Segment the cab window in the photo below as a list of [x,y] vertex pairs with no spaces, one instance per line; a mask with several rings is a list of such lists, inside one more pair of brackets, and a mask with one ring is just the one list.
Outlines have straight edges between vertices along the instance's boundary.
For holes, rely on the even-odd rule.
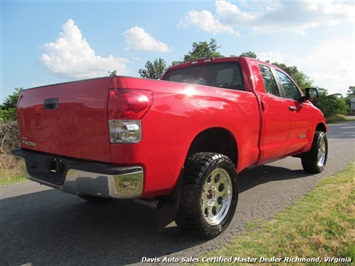
[[186,83],[198,84],[229,89],[240,90],[244,90],[244,84],[242,72],[240,67],[239,62],[228,62],[224,63],[204,64],[190,65],[190,67],[180,68],[174,70],[170,70],[164,75],[163,80]]

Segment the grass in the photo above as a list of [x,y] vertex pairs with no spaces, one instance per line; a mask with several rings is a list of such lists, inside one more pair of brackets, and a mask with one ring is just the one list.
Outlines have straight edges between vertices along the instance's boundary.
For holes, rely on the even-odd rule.
[[[226,258],[257,258],[256,263],[264,262],[259,258],[276,258],[263,265],[278,265],[287,264],[287,258],[292,261],[292,265],[304,265],[303,259],[318,260],[308,265],[325,264],[329,258],[333,259],[332,264],[339,263],[343,265],[349,265],[355,261],[355,162],[347,167],[341,172],[331,177],[322,180],[316,188],[309,192],[292,206],[280,212],[271,220],[266,222],[252,221],[245,226],[246,231],[233,239],[231,244],[223,248],[207,254],[203,258],[221,257]],[[221,265],[217,262],[205,262],[197,265]],[[281,262],[276,262],[279,257]]]
[[15,183],[27,180],[25,177],[23,177],[21,172],[19,168],[16,164],[11,155],[10,155],[6,153],[0,153],[0,166],[1,164],[0,171],[0,185],[4,185],[8,184]]
[[328,124],[335,123],[339,123],[343,122],[355,120],[354,119],[353,117],[350,118],[344,115],[338,115],[340,114],[336,115],[326,118],[326,123]]

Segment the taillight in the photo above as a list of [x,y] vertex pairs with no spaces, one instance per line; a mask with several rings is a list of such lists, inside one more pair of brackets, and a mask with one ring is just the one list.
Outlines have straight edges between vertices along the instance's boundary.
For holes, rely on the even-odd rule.
[[108,110],[110,142],[113,143],[136,143],[141,141],[142,137],[142,127],[141,120],[150,108],[152,103],[153,96],[151,91],[147,90],[129,89],[110,89],[109,94]]
[[152,103],[152,92],[148,90],[128,89],[111,89],[109,93],[108,116],[109,120],[130,119],[138,120],[143,118],[146,113],[149,109]]

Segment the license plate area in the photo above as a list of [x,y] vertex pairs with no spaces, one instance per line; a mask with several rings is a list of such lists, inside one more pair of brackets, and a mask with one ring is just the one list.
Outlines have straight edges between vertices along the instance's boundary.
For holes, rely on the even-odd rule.
[[64,166],[63,161],[62,159],[54,158],[49,164],[49,173],[54,174],[64,174],[65,168],[65,164]]
[[36,154],[32,153],[31,156],[26,156],[26,168],[28,173],[31,178],[55,185],[63,185],[65,180],[66,168],[66,160],[64,159],[55,157],[50,155],[42,154]]

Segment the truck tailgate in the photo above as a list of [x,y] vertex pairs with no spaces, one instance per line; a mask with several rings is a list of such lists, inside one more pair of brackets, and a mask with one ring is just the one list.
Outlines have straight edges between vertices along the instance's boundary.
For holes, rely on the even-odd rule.
[[18,122],[19,126],[21,147],[27,149],[58,155],[91,160],[109,162],[110,160],[110,150],[107,115],[107,105],[109,89],[111,79],[110,77],[96,79],[65,83],[31,89],[22,91],[18,105]]

